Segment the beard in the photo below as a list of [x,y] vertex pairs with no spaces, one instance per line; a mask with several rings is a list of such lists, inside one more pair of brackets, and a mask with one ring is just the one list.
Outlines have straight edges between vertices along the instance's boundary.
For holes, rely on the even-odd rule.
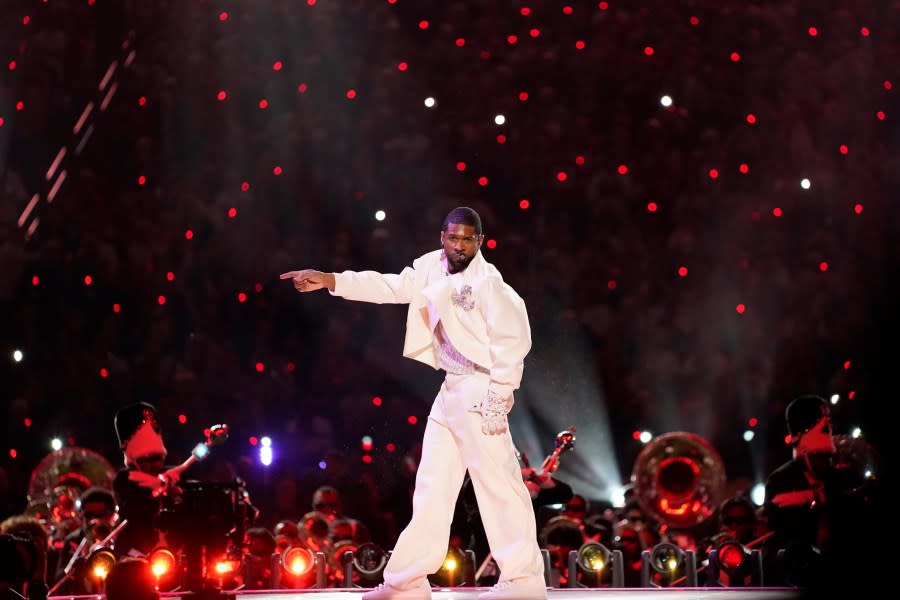
[[445,250],[445,254],[448,262],[448,269],[451,274],[457,273],[465,270],[474,257],[475,256],[466,256],[465,254],[459,253],[449,252]]

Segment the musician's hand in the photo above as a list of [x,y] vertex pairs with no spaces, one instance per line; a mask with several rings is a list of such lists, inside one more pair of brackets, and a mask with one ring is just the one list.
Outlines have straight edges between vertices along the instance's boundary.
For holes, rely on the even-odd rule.
[[162,483],[158,475],[152,475],[152,474],[137,470],[131,470],[128,475],[129,480],[134,482],[141,487],[155,491],[161,487]]
[[302,293],[309,292],[325,288],[334,291],[335,285],[335,278],[333,273],[325,273],[311,269],[302,269],[304,270],[291,271],[281,274],[279,278],[283,280],[292,279],[294,286],[297,291]]
[[546,489],[555,487],[555,483],[550,475],[543,471],[540,472],[531,467],[523,467],[521,470],[523,478],[526,482],[530,482],[536,485],[540,489]]
[[772,502],[779,507],[802,506],[810,506],[821,498],[818,498],[815,490],[811,489],[801,490],[786,492],[777,495],[772,498]]
[[167,488],[176,486],[180,479],[181,468],[176,467],[162,472],[159,476],[162,483],[163,481],[165,487]]

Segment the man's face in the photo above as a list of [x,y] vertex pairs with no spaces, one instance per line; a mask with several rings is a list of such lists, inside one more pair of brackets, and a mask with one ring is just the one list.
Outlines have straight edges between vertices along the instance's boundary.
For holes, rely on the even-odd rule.
[[152,454],[135,459],[135,461],[139,470],[153,475],[158,475],[164,470],[165,462],[165,455],[161,454]]
[[317,496],[313,504],[314,510],[324,514],[330,520],[334,519],[340,511],[340,501],[338,495],[333,492],[328,492],[326,491]]
[[114,516],[115,512],[103,501],[94,500],[82,503],[81,508],[83,520],[86,524],[93,520],[109,521]]
[[451,273],[458,273],[465,269],[480,248],[484,238],[484,235],[477,235],[473,226],[453,223],[448,223],[446,230],[441,232],[441,242],[448,261],[448,268]]
[[738,539],[740,539],[752,534],[754,522],[754,517],[738,507],[731,507],[721,517],[722,528],[732,536]]
[[833,455],[837,452],[832,435],[831,421],[830,416],[826,414],[821,417],[810,429],[801,434],[796,449],[798,455],[816,454]]

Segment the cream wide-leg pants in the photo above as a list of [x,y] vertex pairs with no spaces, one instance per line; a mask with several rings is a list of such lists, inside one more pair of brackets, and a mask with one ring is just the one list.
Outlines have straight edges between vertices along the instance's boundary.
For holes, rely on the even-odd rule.
[[454,509],[467,468],[470,474],[491,552],[499,567],[501,580],[512,580],[524,577],[543,577],[543,563],[537,542],[535,516],[530,496],[524,484],[509,431],[499,435],[487,435],[481,432],[481,414],[469,408],[475,399],[487,397],[489,375],[476,373],[469,375],[447,375],[433,404],[424,435],[421,461],[417,471],[411,520],[399,537],[384,571],[384,583],[399,589],[419,587],[426,576],[439,570],[446,555]]

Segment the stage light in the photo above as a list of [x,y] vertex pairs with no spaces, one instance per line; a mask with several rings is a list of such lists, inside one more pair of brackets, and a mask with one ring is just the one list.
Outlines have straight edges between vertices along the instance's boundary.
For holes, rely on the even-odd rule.
[[169,548],[157,548],[150,553],[149,558],[151,569],[158,582],[174,573],[176,569],[177,563],[174,553]]
[[264,435],[260,440],[259,460],[265,466],[271,466],[273,459],[273,454],[272,441],[270,437]]
[[387,561],[388,553],[377,544],[369,542],[360,545],[354,550],[346,550],[341,557],[341,563],[344,569],[344,588],[356,587],[355,578],[358,582],[373,583],[380,582],[382,578],[382,573]]
[[221,577],[239,570],[240,566],[240,561],[224,558],[215,562],[214,566],[214,570],[217,575]]
[[757,506],[761,506],[764,502],[765,494],[765,484],[762,482],[756,482],[752,487],[750,493],[750,498]]
[[87,563],[87,575],[97,583],[104,582],[109,572],[116,563],[116,558],[112,552],[107,548],[102,546],[98,546],[91,550]]
[[473,552],[463,550],[454,546],[450,546],[439,570],[427,577],[432,585],[440,587],[457,587],[465,585],[474,586],[475,561]]
[[326,584],[325,564],[327,560],[322,552],[314,552],[302,546],[289,546],[280,556],[278,568],[273,569],[272,578],[272,587],[293,589],[308,588],[323,588]]
[[598,587],[605,586],[618,588],[624,586],[624,560],[621,550],[610,551],[606,546],[598,542],[589,542],[584,544],[577,550],[570,551],[568,557],[568,576],[566,587]]
[[167,547],[159,547],[150,552],[148,560],[152,572],[157,582],[157,589],[162,592],[176,590],[181,584],[181,572],[179,568],[178,560],[173,550]]
[[50,445],[53,451],[59,451],[63,447],[63,443],[61,439],[59,438],[52,438]]
[[17,349],[13,351],[13,356],[12,354],[13,361],[17,363],[22,361],[24,357],[24,356],[21,350]]
[[238,578],[242,573],[242,560],[243,556],[233,553],[226,553],[212,563],[211,568],[211,576],[215,578],[219,589],[232,589],[238,582]]
[[761,586],[763,581],[762,560],[761,552],[757,549],[751,550],[737,542],[728,540],[720,544],[709,553],[709,580],[707,585],[720,585],[724,587],[734,587]]
[[697,587],[697,579],[696,557],[693,551],[684,550],[672,543],[666,542],[655,545],[652,549],[642,551],[641,556],[641,587],[671,587],[682,583],[687,587]]
[[296,576],[302,575],[310,571],[313,567],[315,562],[313,553],[308,549],[300,547],[293,547],[285,551],[282,558],[283,565],[287,571]]

